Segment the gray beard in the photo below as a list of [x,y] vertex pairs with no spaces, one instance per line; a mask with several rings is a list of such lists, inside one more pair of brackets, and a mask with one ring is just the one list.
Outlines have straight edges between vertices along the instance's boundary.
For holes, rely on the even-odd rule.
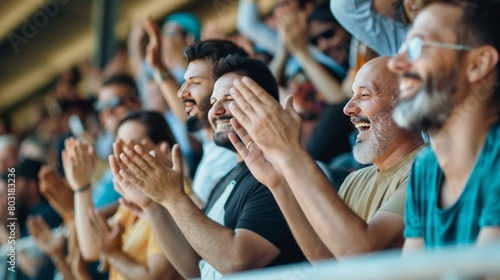
[[392,106],[386,110],[375,115],[372,121],[371,120],[370,134],[369,138],[356,144],[353,149],[353,155],[356,161],[362,164],[368,164],[381,157],[385,154],[388,148],[394,143],[395,137],[399,130],[396,124],[392,119]]
[[449,74],[442,77],[430,77],[425,85],[418,91],[414,97],[405,100],[400,99],[398,104],[394,110],[393,118],[398,125],[405,129],[417,132],[423,131],[427,133],[441,129],[449,118],[454,107],[453,100],[453,96],[457,89],[458,77],[458,64]]

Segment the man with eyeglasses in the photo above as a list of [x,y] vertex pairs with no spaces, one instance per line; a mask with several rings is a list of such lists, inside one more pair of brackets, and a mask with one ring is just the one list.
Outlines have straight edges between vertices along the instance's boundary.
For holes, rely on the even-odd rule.
[[479,245],[500,240],[500,162],[499,85],[500,34],[496,28],[500,12],[500,0],[476,0],[472,1],[422,1],[423,7],[398,55],[389,61],[389,68],[400,76],[400,101],[394,112],[394,120],[402,127],[416,131],[423,130],[430,136],[431,147],[423,151],[416,159],[408,186],[408,195],[405,218],[405,239],[404,251],[453,245],[460,246]]

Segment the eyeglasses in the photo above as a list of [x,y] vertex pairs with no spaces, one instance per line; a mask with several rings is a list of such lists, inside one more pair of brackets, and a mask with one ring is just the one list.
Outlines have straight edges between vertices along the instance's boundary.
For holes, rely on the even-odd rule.
[[335,28],[331,28],[333,29],[329,29],[325,31],[324,31],[318,35],[309,39],[309,42],[313,45],[317,45],[319,41],[319,39],[324,38],[324,39],[328,39],[332,38],[335,34]]
[[94,109],[99,113],[109,109],[110,110],[112,110],[124,104],[124,100],[121,99],[117,97],[112,99],[111,99],[106,102],[102,102],[98,101],[94,104]]
[[417,60],[421,56],[423,47],[426,46],[442,48],[451,49],[461,51],[469,51],[475,48],[466,45],[452,44],[437,42],[425,41],[420,37],[416,36],[409,39],[402,44],[400,48],[398,53],[401,54],[407,52],[408,59],[413,62]]

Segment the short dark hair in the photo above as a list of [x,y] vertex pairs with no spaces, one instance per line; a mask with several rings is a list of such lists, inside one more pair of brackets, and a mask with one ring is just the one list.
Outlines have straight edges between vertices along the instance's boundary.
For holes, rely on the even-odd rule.
[[298,4],[301,9],[304,9],[307,3],[311,3],[314,4],[316,3],[312,0],[298,0]]
[[137,101],[139,97],[138,95],[137,86],[132,76],[131,76],[127,74],[117,74],[111,76],[104,81],[101,86],[102,87],[113,85],[122,85],[126,86],[130,89],[131,93],[131,97],[136,98],[137,98]]
[[277,82],[267,66],[262,62],[258,60],[243,57],[235,55],[228,55],[214,64],[212,71],[213,78],[216,80],[225,74],[234,72],[248,77],[255,81],[259,85],[272,96],[275,100],[279,101],[279,94]]
[[331,12],[329,7],[329,3],[325,1],[325,3],[316,7],[309,16],[308,18],[308,22],[317,21],[323,23],[333,23],[337,26],[341,26],[338,23],[338,22]]
[[153,143],[157,144],[165,140],[171,147],[177,142],[173,134],[164,117],[160,114],[156,112],[150,111],[138,110],[140,111],[135,111],[128,114],[120,120],[116,130],[124,123],[128,121],[136,121],[142,124],[146,127],[146,131],[148,136],[152,141]]
[[206,40],[202,41],[198,41],[184,49],[183,55],[188,63],[200,59],[205,59],[211,62],[215,62],[224,57],[228,55],[238,55],[243,57],[247,57],[248,55],[244,50],[232,42],[228,40]]

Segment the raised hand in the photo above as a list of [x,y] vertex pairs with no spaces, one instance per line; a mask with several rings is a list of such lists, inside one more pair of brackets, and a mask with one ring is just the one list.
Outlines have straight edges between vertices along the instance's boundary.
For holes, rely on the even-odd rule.
[[281,156],[285,156],[296,150],[301,148],[299,140],[301,118],[295,111],[292,105],[293,97],[288,97],[285,105],[285,109],[256,83],[248,77],[244,77],[241,79],[236,79],[233,83],[233,88],[230,89],[230,93],[235,100],[229,104],[229,109],[241,125],[248,133],[250,137],[262,150],[266,155],[276,160]]
[[146,53],[146,60],[149,65],[158,71],[163,71],[167,68],[163,63],[161,57],[161,34],[159,26],[149,17],[143,21],[143,27],[147,34],[149,38],[149,42],[147,46]]
[[274,12],[274,17],[276,21],[278,32],[282,41],[291,53],[308,52],[307,23],[307,16],[305,11],[299,10],[298,5],[282,5],[276,8]]
[[173,71],[176,68],[180,68],[187,69],[187,62],[183,58],[183,51],[189,44],[185,39],[183,35],[179,33],[174,34],[170,34],[161,38],[162,40],[161,57],[162,55],[163,62],[167,67],[168,69]]
[[57,213],[63,218],[67,217],[71,217],[74,207],[73,191],[72,190],[66,181],[62,179],[56,171],[49,166],[43,166],[40,170],[38,175],[40,183],[39,188],[40,192],[47,200]]
[[90,184],[90,179],[95,168],[96,160],[93,148],[85,142],[80,141],[73,138],[70,138],[65,141],[65,148],[62,153],[62,158],[65,175],[70,187],[75,191],[80,189]]
[[[151,202],[151,198],[144,193],[142,189],[126,180],[120,174],[120,169],[126,170],[126,166],[119,160],[121,153],[124,153],[124,146],[131,150],[138,143],[130,141],[126,143],[118,139],[113,145],[113,149],[114,155],[109,157],[110,166],[113,173],[115,190],[121,194],[126,199],[120,200],[120,203],[136,214],[140,214],[144,208],[148,206]],[[142,140],[140,144],[148,153],[156,158],[164,166],[171,168],[172,166],[169,144],[165,142],[160,143],[160,145],[155,145],[150,141],[146,140]]]
[[152,200],[138,187],[132,184],[128,181],[123,178],[120,174],[120,168],[118,162],[114,156],[110,156],[109,160],[111,168],[114,178],[113,182],[114,184],[114,188],[117,192],[121,194],[124,199],[120,203],[129,208],[130,202],[137,206],[141,209],[146,207],[150,204]]
[[161,204],[167,199],[176,197],[179,195],[186,195],[183,186],[183,175],[181,157],[178,144],[174,146],[172,151],[173,167],[171,168],[151,154],[147,152],[142,145],[135,145],[132,149],[124,146],[124,152],[119,155],[120,165],[125,167],[120,168],[119,175],[133,185],[137,186],[141,189],[152,199]]
[[250,137],[244,128],[240,125],[236,119],[231,119],[231,124],[241,140],[241,142],[234,133],[229,134],[229,138],[238,153],[244,160],[247,166],[256,179],[264,185],[271,189],[286,181],[279,167],[266,158],[261,149],[254,142]]
[[118,252],[121,252],[122,244],[122,238],[123,230],[118,222],[115,222],[108,224],[98,211],[95,209],[89,209],[89,219],[91,227],[90,230],[100,252],[107,256],[111,255]]
[[47,255],[51,257],[55,257],[63,259],[65,256],[65,252],[66,240],[63,234],[59,234],[58,236],[54,236],[50,228],[41,216],[36,216],[34,217],[29,217],[26,224],[31,236],[33,237],[38,247]]

